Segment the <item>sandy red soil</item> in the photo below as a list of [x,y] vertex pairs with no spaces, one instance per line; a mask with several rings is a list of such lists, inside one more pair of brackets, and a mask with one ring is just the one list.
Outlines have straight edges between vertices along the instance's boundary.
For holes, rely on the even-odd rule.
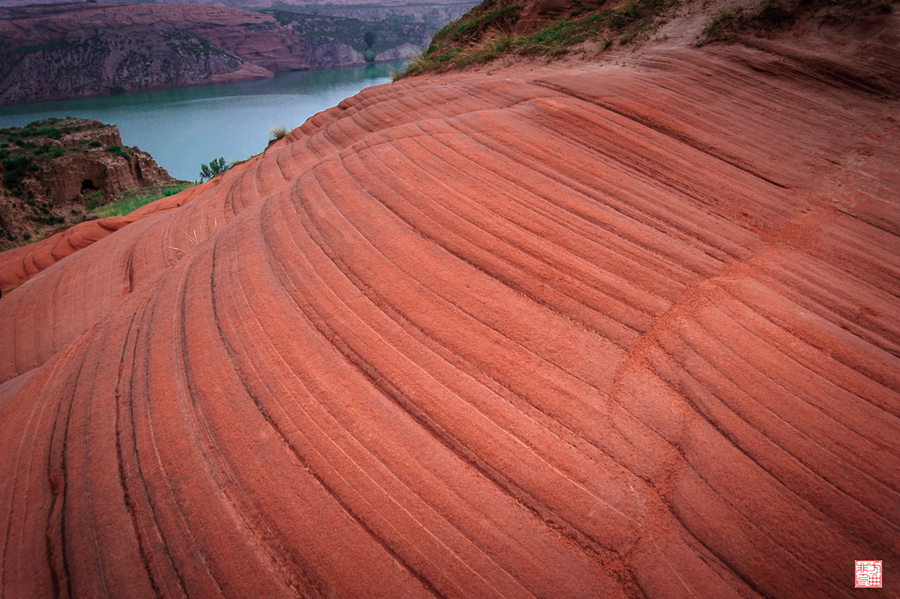
[[[854,559],[900,559],[900,176],[897,18],[859,43],[772,41],[746,46],[662,47],[620,65],[576,61],[413,79],[369,89],[311,120],[261,155],[195,192],[185,204],[142,218],[50,266],[0,299],[0,586],[3,596],[277,596],[800,597],[851,596]],[[886,595],[899,593],[888,569]]]

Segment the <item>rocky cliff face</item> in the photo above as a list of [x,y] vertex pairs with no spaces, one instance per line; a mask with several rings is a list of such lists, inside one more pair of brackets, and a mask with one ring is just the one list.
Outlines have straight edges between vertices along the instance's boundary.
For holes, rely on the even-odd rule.
[[[336,16],[300,15],[275,9],[265,14],[221,7],[176,5],[70,4],[0,9],[0,104],[113,93],[160,87],[173,87],[268,77],[277,71],[357,65],[369,62],[414,57],[427,46],[435,27],[425,23],[413,23],[395,16],[372,22]],[[363,40],[366,32],[374,35],[371,48]]]
[[271,17],[234,9],[175,5],[89,5],[82,4],[4,9],[0,15],[0,103],[8,103],[110,93],[158,87],[168,87],[241,80],[271,76],[273,71],[310,68],[308,40],[290,28],[282,27]]
[[159,167],[150,155],[134,147],[124,147],[117,127],[83,119],[53,119],[34,123],[23,129],[16,128],[0,130],[3,179],[0,191],[0,248],[8,248],[50,230],[83,220],[91,209],[112,200],[121,192],[132,189],[168,184],[175,182],[163,168]]

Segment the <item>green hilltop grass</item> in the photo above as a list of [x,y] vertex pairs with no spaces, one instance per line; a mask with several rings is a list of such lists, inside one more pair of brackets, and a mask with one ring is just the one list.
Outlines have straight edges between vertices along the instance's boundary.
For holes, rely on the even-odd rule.
[[171,196],[193,186],[193,182],[181,181],[177,184],[135,189],[123,192],[113,202],[91,209],[90,214],[99,218],[114,216],[124,216],[147,204],[165,197]]
[[623,45],[639,39],[649,39],[649,34],[664,22],[663,16],[666,11],[677,4],[679,0],[632,0],[619,8],[602,10],[577,7],[566,16],[549,23],[535,31],[517,36],[513,30],[520,17],[521,7],[514,5],[500,6],[498,0],[487,0],[456,21],[450,23],[437,33],[428,49],[401,74],[397,78],[429,72],[442,72],[488,62],[502,56],[515,55],[533,55],[553,57],[565,54],[584,42],[596,42],[602,51],[617,43]]

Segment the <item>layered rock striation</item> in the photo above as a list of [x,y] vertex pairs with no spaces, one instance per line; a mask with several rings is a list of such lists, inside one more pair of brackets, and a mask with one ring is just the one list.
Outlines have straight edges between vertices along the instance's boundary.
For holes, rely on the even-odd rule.
[[[54,264],[0,300],[0,500],[0,586],[9,596],[293,596],[815,597],[851,595],[854,559],[900,559],[900,261],[897,198],[898,131],[897,16],[865,24],[746,45],[692,47],[675,39],[605,64],[575,61],[415,78],[369,89],[312,118],[265,153],[190,191],[190,202],[139,219]],[[857,75],[851,82],[838,74],[849,64]]]
[[280,26],[272,17],[242,10],[222,7],[154,4],[64,4],[2,9],[0,25],[0,103],[10,103],[100,94],[151,88],[181,86],[269,77],[276,71],[311,68],[309,40],[290,28]]

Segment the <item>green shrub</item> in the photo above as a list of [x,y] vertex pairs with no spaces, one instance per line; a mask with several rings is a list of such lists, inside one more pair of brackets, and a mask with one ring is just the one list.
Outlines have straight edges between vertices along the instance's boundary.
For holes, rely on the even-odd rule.
[[17,188],[22,179],[28,176],[29,172],[38,168],[30,156],[13,156],[3,160],[1,164],[4,172],[3,182],[5,186],[10,189]]
[[209,164],[205,163],[201,164],[199,181],[202,182],[211,179],[216,176],[223,173],[228,170],[229,166],[225,161],[224,156],[212,159]]
[[63,134],[62,130],[55,128],[27,128],[22,130],[20,134],[24,137],[50,137],[58,140]]
[[740,18],[744,9],[742,5],[724,8],[717,12],[703,30],[703,34],[708,41],[730,39],[734,32],[740,25]]
[[99,147],[103,144],[100,141],[94,140],[88,143],[89,148],[90,147]]
[[89,210],[94,210],[101,206],[105,201],[105,197],[98,191],[97,191],[90,194],[85,200],[85,207]]

